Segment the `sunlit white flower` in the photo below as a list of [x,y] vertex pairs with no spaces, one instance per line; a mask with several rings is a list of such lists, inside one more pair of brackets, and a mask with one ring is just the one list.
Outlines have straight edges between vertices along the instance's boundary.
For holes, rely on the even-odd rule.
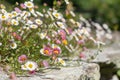
[[33,24],[29,26],[31,27],[29,28],[36,29],[39,27],[37,25]]
[[73,24],[75,24],[75,20],[73,19],[69,19],[69,21]]
[[62,17],[63,16],[59,13],[55,12],[53,12],[53,16],[58,19],[61,19]]
[[90,35],[86,29],[87,28],[82,28],[80,31],[80,33],[85,35],[85,36],[89,37]]
[[2,43],[0,41],[0,46],[2,46]]
[[27,61],[24,65],[21,65],[22,70],[26,70],[33,71],[37,69],[37,67],[38,67],[36,62],[31,61]]
[[27,21],[27,25],[33,24],[33,21],[29,20]]
[[11,24],[16,26],[20,24],[19,23],[17,20],[13,19],[11,20]]
[[70,13],[74,18],[76,16],[74,12],[72,11],[70,11]]
[[26,64],[22,65],[21,64],[21,69],[24,70],[28,70]]
[[30,1],[28,1],[24,3],[25,6],[29,8],[33,8],[34,6],[34,4]]
[[13,17],[11,13],[8,13],[8,17],[11,18]]
[[46,37],[47,33],[46,32],[42,32],[41,34],[40,32],[40,38],[43,39]]
[[30,30],[30,27],[24,26],[23,25],[23,29],[28,30]]
[[25,64],[28,70],[31,71],[35,71],[33,70],[37,69],[37,67],[38,67],[36,62],[31,61],[27,61]]
[[59,27],[64,29],[65,27],[65,25],[61,22],[57,22],[57,24]]
[[21,20],[21,17],[19,17],[15,18],[19,21]]
[[12,11],[11,13],[13,17],[19,16],[18,15],[18,13],[16,11]]
[[8,19],[8,15],[6,14],[2,15],[1,13],[0,15],[0,19],[3,20],[7,20]]
[[10,46],[12,49],[16,49],[17,48],[17,44],[14,42],[10,44]]
[[68,4],[69,4],[69,0],[65,0],[65,3]]
[[40,19],[36,19],[35,22],[36,24],[41,25],[43,23]]
[[65,61],[61,58],[58,58],[58,62],[62,64],[63,66],[67,66],[66,65]]
[[45,16],[43,14],[37,11],[36,10],[36,14],[42,17]]
[[23,12],[20,14],[21,17],[26,16],[31,16],[30,12],[25,11],[21,11]]
[[29,8],[29,10],[35,18],[36,16],[37,18],[37,14],[36,14],[34,9],[33,8]]
[[7,11],[5,9],[1,9],[1,11],[3,14],[7,14]]

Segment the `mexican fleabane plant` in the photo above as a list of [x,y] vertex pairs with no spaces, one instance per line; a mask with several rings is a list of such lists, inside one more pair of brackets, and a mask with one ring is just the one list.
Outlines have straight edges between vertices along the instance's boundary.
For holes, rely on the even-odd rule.
[[[37,9],[32,1],[26,1],[25,3],[21,3],[18,7],[16,7],[11,11],[7,11],[7,8],[3,7],[1,7],[0,12],[0,62],[4,64],[4,65],[8,65],[12,67],[9,71],[14,71],[17,73],[21,73],[26,72],[33,73],[37,71],[41,70],[41,68],[48,68],[54,66],[54,67],[63,66],[68,66],[68,65],[65,60],[66,59],[70,59],[74,55],[80,60],[89,61],[95,58],[98,53],[89,54],[84,53],[84,51],[88,51],[87,45],[86,44],[90,42],[93,42],[90,47],[94,44],[97,45],[99,51],[101,44],[105,44],[100,41],[103,37],[106,32],[104,30],[108,31],[107,32],[107,37],[111,39],[110,31],[107,25],[105,23],[103,28],[97,23],[90,21],[90,22],[82,17],[83,16],[76,16],[74,12],[69,10],[66,10],[66,14],[63,15],[63,13],[54,8],[44,9],[41,11],[39,11],[39,8]],[[66,0],[65,0],[67,5],[71,4]]]

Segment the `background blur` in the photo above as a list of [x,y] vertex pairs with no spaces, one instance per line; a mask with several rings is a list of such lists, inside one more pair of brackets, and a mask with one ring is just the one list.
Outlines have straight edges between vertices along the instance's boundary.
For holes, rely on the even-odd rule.
[[[71,5],[71,6],[68,7],[73,10],[76,14],[80,14],[87,19],[89,19],[96,22],[101,23],[99,24],[107,23],[112,30],[115,31],[119,30],[120,32],[120,11],[119,7],[120,9],[120,0],[69,0]],[[117,70],[118,71],[115,67],[115,65],[111,63],[111,64],[100,63],[101,71],[101,75],[104,76],[100,79],[102,80],[106,80],[111,79],[112,75],[116,74]],[[42,10],[42,8],[46,8],[53,7],[55,5],[54,1],[64,1],[62,0],[34,0],[34,3],[38,6],[39,6],[40,9],[38,10]],[[0,0],[0,4],[5,4],[6,7],[7,5],[7,9],[9,10],[13,9],[11,8],[15,6],[16,2],[21,3],[26,2],[24,1],[29,1],[27,0]],[[66,7],[64,5],[66,4],[62,4],[62,6],[60,8],[61,11],[64,11]],[[119,70],[119,80],[120,78],[120,68]],[[119,34],[115,37],[118,37],[119,39]],[[115,47],[116,49],[116,45],[115,43]],[[45,6],[46,5],[48,6]]]
[[[113,31],[114,30],[120,30],[120,12],[119,8],[120,0],[68,0],[71,1],[74,8],[73,8],[76,13],[79,13],[85,17],[85,18],[90,19],[97,22],[102,23],[107,23]],[[48,7],[52,7],[53,5],[53,1],[55,0],[34,0],[34,3],[41,7],[41,8],[44,6],[41,6],[45,3],[47,3]],[[10,5],[12,8],[13,4],[17,3],[15,2],[21,3],[25,1],[28,1],[26,0],[0,0],[0,3],[5,3],[6,5]],[[60,8],[62,9],[60,10],[64,10],[64,6]],[[62,0],[58,0],[56,1],[60,1]],[[12,3],[12,6],[11,5]]]

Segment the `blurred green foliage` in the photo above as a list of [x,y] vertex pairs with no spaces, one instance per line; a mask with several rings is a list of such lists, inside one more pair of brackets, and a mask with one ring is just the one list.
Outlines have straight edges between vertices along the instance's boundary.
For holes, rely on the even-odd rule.
[[[76,12],[79,12],[80,13],[85,17],[89,19],[90,18],[94,21],[101,23],[106,23],[112,28],[110,29],[117,30],[119,29],[120,31],[120,12],[119,8],[120,0],[68,0],[72,2],[73,2],[74,7]],[[53,6],[53,1],[55,0],[34,0],[34,3],[40,6],[44,3],[45,3],[49,4],[47,5],[51,7]],[[20,2],[29,1],[27,0],[0,0],[2,1],[6,1],[10,3],[11,4],[15,4],[15,2]],[[62,0],[58,0],[60,1]]]
[[99,23],[104,23],[104,22],[109,24],[111,28],[115,30],[119,28],[120,31],[120,12],[119,8],[120,0],[71,0],[73,3],[76,9],[76,11],[78,11],[87,17],[92,19],[94,21],[101,22]]

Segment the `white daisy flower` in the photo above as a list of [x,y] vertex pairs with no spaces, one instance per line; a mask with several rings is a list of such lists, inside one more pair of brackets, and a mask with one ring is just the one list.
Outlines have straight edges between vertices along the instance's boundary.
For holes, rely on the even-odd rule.
[[18,13],[16,11],[12,11],[11,13],[13,18],[14,17],[18,16]]
[[36,10],[36,14],[42,17],[45,16],[43,14],[37,11]]
[[27,25],[32,24],[33,24],[33,21],[29,20],[27,21]]
[[47,33],[46,32],[42,32],[41,34],[40,32],[40,38],[43,39],[46,37]]
[[55,12],[53,12],[53,16],[58,19],[61,19],[62,17],[63,16],[59,13]]
[[[37,67],[38,67],[36,62],[31,61],[27,61],[25,64],[25,65],[27,69],[27,70],[31,71],[35,71],[33,70],[37,69]],[[25,67],[24,66],[24,68],[25,68]]]
[[37,14],[36,14],[34,9],[33,8],[29,8],[29,10],[35,18],[36,16],[37,18]]
[[0,46],[2,46],[2,43],[0,41]]
[[65,25],[61,22],[56,22],[58,26],[64,29],[65,27]]
[[8,13],[8,17],[11,18],[13,17],[11,13]]
[[20,24],[19,23],[17,20],[13,19],[11,20],[11,24],[16,26]]
[[21,20],[21,17],[19,17],[15,18],[19,21]]
[[35,22],[36,24],[41,25],[43,23],[40,19],[36,19]]
[[4,9],[1,9],[1,11],[4,15],[5,14],[8,12]]
[[58,62],[62,64],[63,66],[67,66],[66,65],[65,61],[61,58],[58,58]]
[[31,27],[29,28],[36,29],[39,27],[37,25],[33,24],[29,26]]
[[69,0],[65,0],[65,3],[68,4],[69,4]]
[[26,64],[22,65],[21,64],[21,69],[24,70],[28,70]]
[[14,42],[10,44],[10,46],[12,49],[16,49],[17,48],[17,44]]
[[34,6],[34,4],[30,1],[28,1],[24,3],[25,6],[29,8],[33,8]]
[[8,19],[8,15],[6,14],[2,15],[1,13],[0,15],[0,19],[3,20],[7,20]]

